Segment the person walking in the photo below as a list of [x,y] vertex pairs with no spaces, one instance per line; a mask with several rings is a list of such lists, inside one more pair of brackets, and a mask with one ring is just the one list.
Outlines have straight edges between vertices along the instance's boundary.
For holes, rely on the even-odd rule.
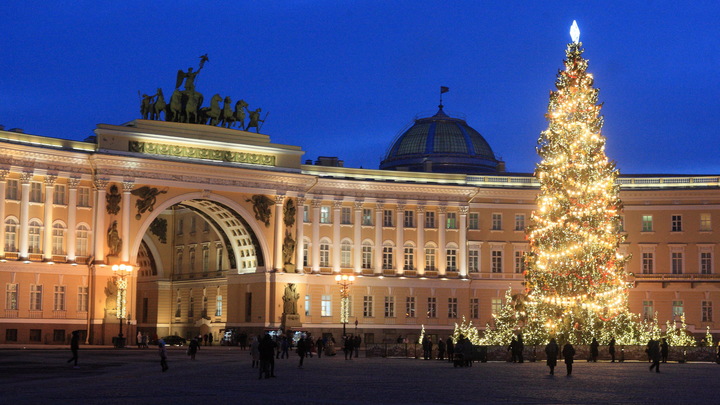
[[524,345],[522,333],[518,333],[517,346],[517,353],[516,355],[518,363],[524,363]]
[[259,350],[259,340],[257,336],[253,336],[251,341],[250,348],[250,352],[252,360],[252,364],[251,367],[254,368],[259,366],[260,353]]
[[316,346],[318,357],[319,358],[321,358],[324,350],[325,350],[325,343],[322,337],[319,337],[316,342]]
[[213,337],[212,333],[208,333],[208,343],[211,347],[213,343]]
[[616,342],[613,336],[611,339],[608,346],[609,346],[609,352],[611,356],[611,363],[614,363],[615,361],[615,348]]
[[513,336],[512,340],[507,350],[511,353],[511,362],[516,364],[517,360],[517,346],[518,344],[516,338]]
[[438,359],[440,360],[444,360],[445,356],[446,345],[443,339],[441,337],[438,341]]
[[651,366],[648,368],[651,372],[654,368],[658,374],[659,372],[659,367],[661,354],[660,351],[660,345],[659,341],[653,340],[651,339],[648,343],[648,354],[652,362]]
[[361,337],[358,335],[356,335],[353,339],[353,346],[355,354],[355,358],[358,358],[359,356],[359,351],[361,344]]
[[661,347],[661,351],[662,363],[667,363],[667,359],[669,354],[669,346],[667,342],[666,338],[662,338],[662,342],[660,346]]
[[136,337],[136,342],[138,349],[142,348],[142,340],[143,336],[141,331],[138,331]]
[[298,342],[297,345],[297,353],[299,357],[299,364],[298,368],[303,368],[304,357],[305,358],[306,357],[308,348],[307,346],[307,342],[305,337],[301,337]]
[[554,369],[557,364],[557,360],[559,349],[555,338],[551,338],[550,342],[546,345],[545,350],[546,356],[547,358],[546,363],[550,370],[550,375],[554,375]]
[[343,340],[343,349],[345,356],[345,360],[352,359],[352,357],[353,351],[351,338],[349,336],[345,336]]
[[269,334],[265,334],[259,345],[259,352],[260,356],[259,379],[263,378],[263,374],[266,379],[271,377],[275,377],[274,372],[274,354],[277,344],[273,340]]
[[573,346],[569,341],[564,346],[562,352],[566,366],[567,372],[567,376],[570,376],[572,372],[573,362],[574,360],[575,350]]
[[73,368],[79,368],[78,363],[79,341],[79,331],[73,331],[70,343],[70,349],[73,356],[66,362],[69,363],[74,362]]
[[187,352],[191,359],[191,360],[195,360],[196,354],[199,349],[200,346],[197,340],[198,339],[192,339],[189,344]]
[[446,348],[449,362],[453,362],[454,358],[454,344],[453,340],[451,336],[447,338],[446,343]]
[[590,353],[591,356],[589,361],[596,362],[599,355],[599,344],[597,340],[593,337],[590,347]]
[[163,339],[159,339],[158,342],[158,347],[162,372],[164,372],[168,370],[167,358],[167,352],[165,344],[165,342]]

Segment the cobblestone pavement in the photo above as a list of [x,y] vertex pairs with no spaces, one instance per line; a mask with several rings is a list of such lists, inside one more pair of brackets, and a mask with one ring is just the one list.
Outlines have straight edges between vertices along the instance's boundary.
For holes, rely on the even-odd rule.
[[346,360],[341,356],[305,359],[304,369],[298,369],[298,356],[276,360],[276,378],[259,380],[257,370],[250,367],[250,354],[235,347],[202,347],[194,362],[189,359],[183,348],[169,348],[169,371],[161,372],[157,349],[121,349],[80,347],[80,368],[74,370],[66,361],[71,357],[68,349],[0,349],[0,404],[60,404],[71,403],[82,404],[121,403],[203,404],[209,401],[232,404],[344,404],[391,403],[421,404],[450,403],[456,404],[481,403],[717,403],[720,390],[720,365],[712,363],[662,364],[661,373],[649,372],[647,362],[603,363],[576,362],[572,377],[565,376],[564,364],[560,363],[555,376],[550,376],[544,363],[515,364],[502,362],[476,363],[472,368],[453,368],[449,362],[435,360],[364,358]]

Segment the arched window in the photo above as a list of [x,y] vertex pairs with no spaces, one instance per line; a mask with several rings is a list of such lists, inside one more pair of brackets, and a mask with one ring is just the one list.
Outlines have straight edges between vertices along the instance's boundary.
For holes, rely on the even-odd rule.
[[76,233],[76,256],[86,257],[88,256],[89,236],[89,229],[85,224],[81,224],[77,226]]
[[202,253],[202,269],[203,273],[207,273],[209,270],[209,246],[205,245],[207,246],[203,246]]
[[434,244],[429,243],[425,247],[425,269],[429,271],[434,271],[437,269],[436,258],[436,248]]
[[324,240],[320,242],[320,261],[319,266],[322,267],[329,267],[330,265],[329,261],[330,251],[330,245],[328,241]]
[[404,246],[404,263],[403,270],[415,270],[414,257],[414,244],[407,242]]
[[17,231],[18,221],[14,218],[11,217],[6,219],[5,224],[5,252],[17,252]]
[[60,223],[54,223],[52,231],[52,255],[64,255],[65,253],[64,245],[65,239],[65,227]]
[[385,270],[394,269],[394,252],[393,254],[394,247],[391,242],[386,242],[383,246],[383,269]]
[[373,253],[372,251],[373,247],[371,242],[365,241],[362,245],[362,269],[372,269],[373,265]]
[[30,220],[28,231],[29,236],[28,240],[29,244],[28,249],[28,253],[41,253],[41,241],[42,223],[36,219]]
[[449,243],[446,248],[446,271],[457,271],[458,267],[457,258],[457,246],[453,243]]
[[352,243],[348,240],[344,240],[341,245],[341,267],[351,267],[352,263]]

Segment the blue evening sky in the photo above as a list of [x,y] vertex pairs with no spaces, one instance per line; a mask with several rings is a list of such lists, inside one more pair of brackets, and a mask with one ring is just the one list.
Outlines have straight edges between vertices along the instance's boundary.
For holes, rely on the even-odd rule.
[[200,54],[208,53],[210,59],[195,83],[207,102],[214,93],[245,101],[270,113],[262,130],[274,143],[300,145],[309,159],[337,155],[348,167],[376,168],[394,137],[418,114],[436,112],[440,85],[451,88],[444,98],[446,112],[466,115],[469,124],[483,134],[510,172],[532,172],[538,159],[535,150],[537,138],[546,125],[544,115],[557,72],[561,67],[572,21],[577,19],[586,53],[604,108],[607,153],[624,174],[720,174],[718,119],[720,115],[720,1],[425,1],[158,1],[5,1],[0,4],[0,37],[3,73],[0,77],[0,123],[7,128],[18,127],[37,135],[82,140],[91,134],[97,123],[120,124],[139,118],[138,91],[150,93],[160,86],[169,99],[178,69],[197,68]]

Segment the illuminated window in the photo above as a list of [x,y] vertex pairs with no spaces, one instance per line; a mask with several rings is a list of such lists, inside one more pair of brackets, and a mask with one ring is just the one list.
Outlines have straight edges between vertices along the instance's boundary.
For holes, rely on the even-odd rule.
[[372,216],[372,210],[370,209],[363,209],[362,212],[362,225],[365,226],[371,226],[373,225]]
[[29,237],[28,244],[29,242],[28,253],[41,253],[41,234],[42,224],[36,220],[32,220],[29,224],[28,233],[29,233]]
[[310,316],[311,304],[311,299],[310,295],[306,295],[305,298],[305,316]]
[[52,231],[52,254],[57,255],[64,255],[64,239],[65,229],[62,224],[58,223],[54,223]]
[[89,228],[82,224],[77,227],[76,234],[76,255],[84,257],[88,255],[89,232]]
[[643,315],[644,319],[648,320],[653,319],[654,315],[654,312],[653,301],[649,300],[645,300],[644,302],[643,300]]
[[324,224],[328,224],[331,223],[330,212],[330,207],[326,206],[322,206],[321,208],[320,206],[320,223]]
[[707,213],[701,213],[700,216],[700,231],[708,232],[712,230],[711,218],[711,214]]
[[653,230],[653,216],[651,215],[643,215],[642,218],[642,232],[652,232]]
[[332,316],[332,296],[330,295],[322,295],[321,300],[321,316],[325,317],[329,317]]
[[320,245],[320,261],[319,265],[322,267],[329,267],[329,258],[330,248],[328,242],[321,242]]
[[416,302],[415,297],[406,297],[406,317],[409,318],[414,318],[416,315]]
[[310,213],[309,206],[307,205],[303,205],[303,222],[306,223],[310,222]]
[[491,301],[491,310],[493,315],[495,315],[499,314],[502,308],[502,299],[500,298],[492,298]]
[[18,283],[7,283],[6,286],[6,301],[5,308],[9,310],[18,310]]
[[431,271],[437,270],[436,269],[436,250],[434,247],[430,246],[426,246],[425,251],[425,269]]
[[672,308],[673,320],[678,319],[684,314],[684,310],[683,301],[672,301]]
[[447,213],[446,224],[446,229],[457,229],[457,214],[454,212],[449,212]]
[[8,218],[5,222],[5,252],[17,252],[17,233],[18,221],[13,218]]
[[223,298],[221,294],[220,295],[220,291],[219,287],[217,292],[216,299],[216,309],[215,316],[218,317],[222,316],[223,310]]
[[350,267],[352,263],[351,259],[352,255],[352,244],[348,241],[347,240],[342,242],[341,247],[341,266],[344,267]]

